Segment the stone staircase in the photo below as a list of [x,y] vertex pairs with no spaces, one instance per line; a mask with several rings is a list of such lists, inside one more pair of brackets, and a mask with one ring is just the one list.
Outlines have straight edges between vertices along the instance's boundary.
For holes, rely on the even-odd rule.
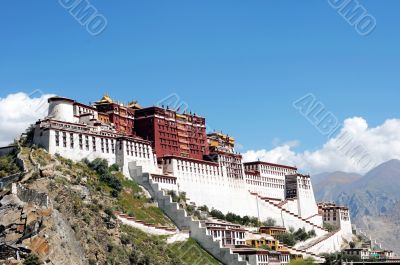
[[329,233],[325,235],[314,239],[301,246],[298,246],[297,249],[318,254],[325,253],[330,253],[338,251],[340,251],[342,245],[344,241],[342,235],[341,230],[337,230],[339,231],[334,231]]
[[143,173],[141,167],[137,166],[135,162],[131,162],[129,165],[129,170],[131,178],[135,179],[139,184],[146,188],[151,195],[158,203],[158,207],[163,210],[166,215],[171,219],[180,230],[190,230],[190,236],[198,242],[205,250],[222,263],[228,265],[249,265],[246,261],[241,260],[238,254],[233,253],[230,248],[222,247],[221,242],[213,240],[212,236],[206,234],[206,228],[202,227],[200,221],[196,220],[189,216],[185,210],[179,207],[178,203],[173,202],[171,196],[167,195],[164,191],[160,189],[158,184],[153,182],[149,173]]
[[141,220],[139,220],[126,214],[116,211],[115,210],[114,214],[117,218],[119,220],[123,223],[141,230],[154,235],[173,235],[177,233],[178,232],[176,228],[165,226],[157,225],[149,223],[147,223]]
[[303,218],[297,214],[294,213],[282,207],[283,204],[281,205],[282,202],[277,203],[268,199],[268,198],[263,197],[256,193],[252,192],[250,192],[251,195],[256,196],[261,200],[266,203],[274,207],[276,207],[281,211],[287,215],[289,215],[297,219],[298,222],[303,224],[306,227],[312,227],[313,229],[317,229],[323,231],[324,233],[328,233],[328,231],[322,227],[313,223],[310,221]]

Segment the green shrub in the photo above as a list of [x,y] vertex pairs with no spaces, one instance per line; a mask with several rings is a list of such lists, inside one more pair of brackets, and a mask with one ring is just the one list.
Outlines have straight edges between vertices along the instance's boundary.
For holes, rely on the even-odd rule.
[[0,156],[0,178],[6,176],[18,173],[20,170],[16,163],[16,159],[14,155],[9,155],[7,156]]
[[114,164],[110,166],[110,171],[113,171],[111,172],[115,171],[119,171],[119,166],[116,164]]
[[200,211],[209,212],[209,208],[205,205],[199,207],[198,208]]
[[290,233],[283,233],[285,234],[277,235],[276,238],[281,242],[289,246],[294,246],[296,244],[296,240],[294,234]]
[[34,254],[29,254],[25,260],[24,263],[24,265],[39,265],[43,264],[39,257]]
[[103,175],[109,172],[108,163],[108,161],[104,159],[97,158],[91,162],[89,162],[88,166],[99,174],[99,175]]
[[212,209],[210,213],[212,217],[219,219],[225,220],[225,216],[221,211],[214,209]]
[[264,226],[275,226],[276,224],[276,220],[271,218],[267,218],[267,220],[261,224]]
[[329,232],[332,232],[337,230],[339,229],[335,226],[328,223],[324,223],[323,225],[324,229],[325,229]]

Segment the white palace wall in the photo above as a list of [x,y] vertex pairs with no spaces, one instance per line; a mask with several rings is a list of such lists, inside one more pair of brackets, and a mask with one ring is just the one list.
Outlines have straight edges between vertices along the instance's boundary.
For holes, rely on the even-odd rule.
[[293,198],[295,199],[290,199],[286,200],[286,203],[281,207],[289,211],[294,213],[295,214],[299,215],[298,210],[298,202],[297,198]]
[[128,138],[119,138],[119,136],[111,132],[99,132],[94,129],[87,126],[80,126],[61,122],[47,121],[43,122],[39,122],[36,126],[34,134],[34,143],[44,148],[51,154],[58,154],[74,161],[80,161],[85,158],[91,161],[97,158],[106,159],[110,165],[115,163],[119,165],[126,176],[129,176],[128,163],[134,161],[139,165],[147,172],[155,173],[158,172],[155,158],[151,146],[140,141],[131,140]]
[[[225,168],[211,163],[206,163],[202,164],[178,159],[167,159],[163,165],[164,172],[170,172],[173,176],[177,178],[177,190],[186,192],[187,197],[189,201],[193,202],[198,206],[207,205],[209,209],[214,208],[219,210],[225,214],[231,212],[242,216],[246,215],[255,217],[259,217],[262,222],[270,218],[276,220],[277,224],[288,228],[292,227],[296,229],[304,227],[307,230],[315,230],[318,235],[324,235],[326,231],[299,218],[293,215],[297,213],[297,200],[293,200],[289,202],[289,208],[293,209],[293,213],[291,214],[270,203],[266,202],[259,197],[250,193],[247,185],[244,179],[238,179],[226,177]],[[158,182],[161,189],[171,189],[171,187]],[[315,224],[322,227],[322,221]]]

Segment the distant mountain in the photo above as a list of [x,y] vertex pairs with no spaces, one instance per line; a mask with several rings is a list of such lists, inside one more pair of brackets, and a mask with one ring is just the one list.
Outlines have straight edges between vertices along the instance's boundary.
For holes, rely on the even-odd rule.
[[400,214],[400,160],[390,160],[378,166],[371,170],[363,176],[354,173],[336,172],[319,174],[312,177],[316,198],[319,201],[335,201],[336,203],[350,207],[352,222],[364,229],[372,236],[380,241],[386,241],[385,246],[394,250],[400,254],[400,242],[393,239],[400,238],[399,220]]
[[363,176],[355,173],[349,173],[338,171],[330,173],[323,173],[312,176],[312,181],[314,189],[316,193],[315,195],[318,200],[330,201],[334,201],[343,190],[346,186],[356,181]]

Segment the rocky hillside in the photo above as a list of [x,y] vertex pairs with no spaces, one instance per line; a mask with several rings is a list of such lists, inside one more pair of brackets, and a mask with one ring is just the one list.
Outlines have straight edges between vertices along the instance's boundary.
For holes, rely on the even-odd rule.
[[[21,147],[19,154],[7,159],[8,163],[13,164],[15,160],[20,161],[26,173],[19,176],[18,180],[0,191],[0,263],[11,264],[158,264],[193,264],[196,259],[206,257],[208,264],[219,264],[191,239],[167,244],[167,236],[156,236],[147,234],[140,230],[124,225],[118,221],[114,213],[116,211],[128,214],[148,224],[174,228],[174,225],[135,182],[125,179],[114,164],[110,166],[104,161],[99,160],[76,163],[61,157],[51,156],[43,150]],[[0,178],[0,182],[5,182],[8,171]],[[16,167],[9,165],[14,171]]]
[[325,173],[316,177],[315,186],[317,200],[334,201],[342,205],[350,206],[352,222],[361,228],[365,230],[374,238],[381,242],[385,242],[384,246],[397,252],[400,253],[400,244],[396,238],[400,238],[399,222],[400,212],[400,160],[390,160],[378,166],[367,173],[363,176],[349,173],[340,173],[339,179],[337,172],[329,174]]

